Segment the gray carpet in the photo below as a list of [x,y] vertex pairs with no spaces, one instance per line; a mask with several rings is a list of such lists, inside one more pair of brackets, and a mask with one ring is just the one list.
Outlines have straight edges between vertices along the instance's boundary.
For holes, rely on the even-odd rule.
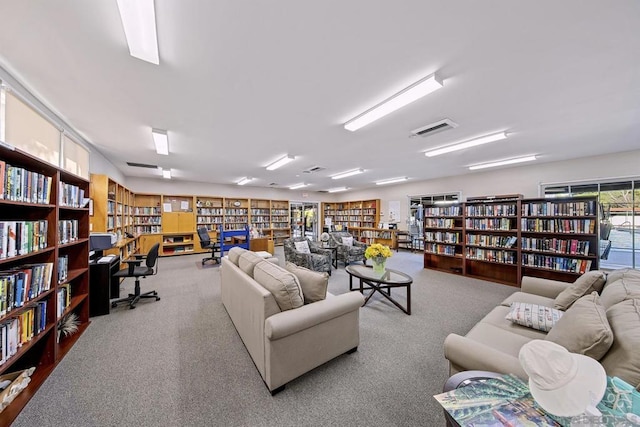
[[[440,392],[447,377],[447,363],[443,356],[443,340],[450,332],[465,333],[494,306],[517,289],[506,286],[423,269],[421,254],[401,251],[388,260],[387,267],[404,271],[414,278],[412,289],[412,315],[408,316],[377,294],[362,310],[360,318],[361,341],[357,353],[341,356],[289,383],[284,391],[271,397],[220,302],[219,268],[198,268],[200,254],[159,259],[159,274],[142,280],[143,291],[156,289],[162,299],[142,301],[134,311],[124,306],[112,310],[110,315],[93,318],[89,328],[17,418],[15,426],[334,426],[443,426],[445,421],[440,408],[432,396]],[[348,277],[342,266],[330,278],[329,290],[336,295],[348,290]],[[130,291],[134,281],[126,279],[121,293]],[[282,247],[278,247],[275,254],[283,261]],[[396,291],[396,296],[403,300],[403,291]]]

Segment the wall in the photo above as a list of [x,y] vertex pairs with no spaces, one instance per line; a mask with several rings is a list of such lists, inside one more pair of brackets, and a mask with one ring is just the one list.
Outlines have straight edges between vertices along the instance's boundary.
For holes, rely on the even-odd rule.
[[122,185],[127,186],[125,177],[119,169],[118,169],[98,151],[92,147],[90,157],[90,173],[95,174],[101,174],[106,175]]

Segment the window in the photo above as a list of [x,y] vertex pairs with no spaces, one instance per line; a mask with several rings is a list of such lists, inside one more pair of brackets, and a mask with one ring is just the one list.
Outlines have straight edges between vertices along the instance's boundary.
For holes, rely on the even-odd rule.
[[89,180],[89,151],[66,135],[63,135],[63,162],[62,167],[67,171]]
[[541,185],[541,189],[546,197],[588,196],[598,195],[600,204],[600,224],[599,228],[600,240],[600,267],[609,269],[626,268],[640,268],[640,180],[625,179],[588,183]]

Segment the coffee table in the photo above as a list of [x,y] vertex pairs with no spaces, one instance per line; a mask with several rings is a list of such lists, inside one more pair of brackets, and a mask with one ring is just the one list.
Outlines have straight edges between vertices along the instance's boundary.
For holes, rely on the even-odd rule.
[[[374,293],[378,292],[404,312],[409,315],[411,314],[411,285],[413,281],[412,277],[399,271],[391,269],[386,269],[384,273],[374,273],[373,268],[363,265],[349,265],[344,269],[349,275],[349,290],[354,290],[353,283],[353,277],[359,278],[359,287],[357,288],[364,296],[364,290],[371,289],[371,293],[367,296],[363,305],[366,305]],[[392,288],[406,288],[407,299],[406,300],[406,307],[404,307],[390,295]]]

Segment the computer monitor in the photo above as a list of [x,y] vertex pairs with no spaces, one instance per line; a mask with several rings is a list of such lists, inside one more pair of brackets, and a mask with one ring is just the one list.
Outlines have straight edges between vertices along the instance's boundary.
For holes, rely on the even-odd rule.
[[104,250],[114,247],[117,237],[114,233],[91,233],[89,236],[89,248],[90,252],[92,252],[94,257],[102,257]]

